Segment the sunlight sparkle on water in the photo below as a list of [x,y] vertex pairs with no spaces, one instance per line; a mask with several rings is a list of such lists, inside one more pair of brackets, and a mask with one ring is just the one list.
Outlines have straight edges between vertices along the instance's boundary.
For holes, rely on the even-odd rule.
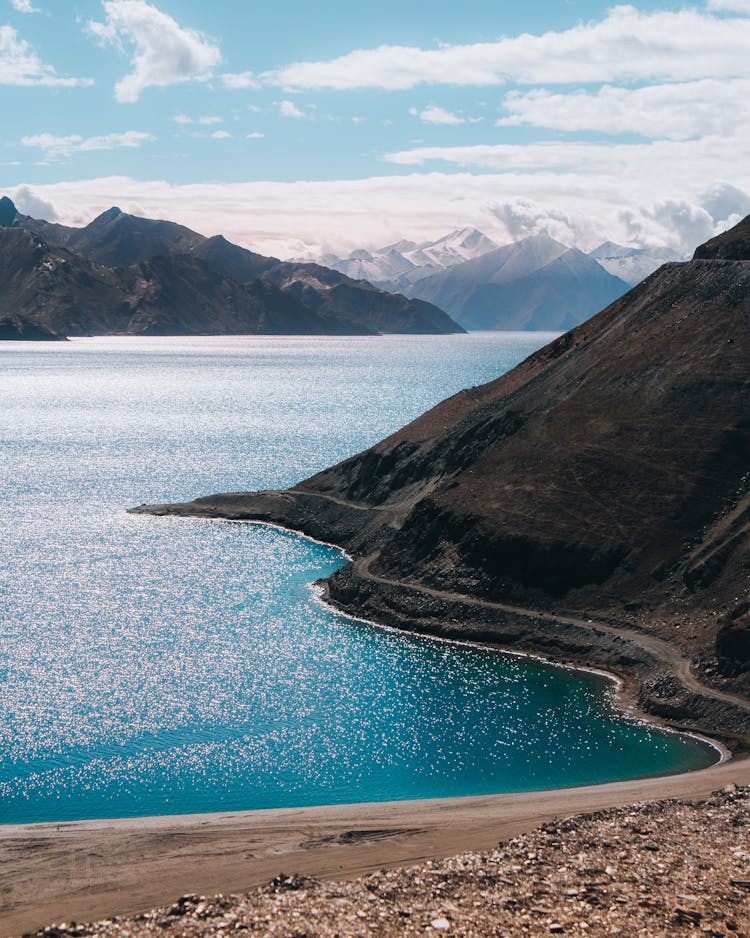
[[184,500],[209,492],[285,486],[369,445],[454,391],[495,377],[547,340],[545,335],[495,335],[430,338],[337,339],[81,340],[54,347],[0,344],[0,417],[5,471],[0,482],[3,565],[0,571],[0,821],[54,820],[441,796],[568,785],[692,768],[715,758],[704,744],[633,723],[613,714],[603,679],[479,649],[396,633],[341,617],[318,602],[309,584],[345,562],[340,551],[270,527],[128,516],[124,508],[143,501]]

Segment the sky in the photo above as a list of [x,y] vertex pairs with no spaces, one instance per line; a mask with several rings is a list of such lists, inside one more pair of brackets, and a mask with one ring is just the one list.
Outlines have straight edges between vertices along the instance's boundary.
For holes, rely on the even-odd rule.
[[643,1],[635,5],[607,5],[595,0],[461,0],[380,0],[372,5],[343,0],[212,0],[73,0],[0,0],[0,192],[9,194],[23,212],[68,224],[83,225],[111,206],[150,217],[164,217],[280,257],[311,257],[381,246],[400,239],[427,240],[471,224],[502,243],[543,232],[588,251],[605,239],[636,246],[667,246],[685,253],[750,212],[750,0]]

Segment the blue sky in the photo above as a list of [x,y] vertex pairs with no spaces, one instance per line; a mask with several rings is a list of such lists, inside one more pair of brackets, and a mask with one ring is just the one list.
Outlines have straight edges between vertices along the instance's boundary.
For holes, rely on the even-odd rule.
[[430,237],[470,223],[505,241],[541,230],[586,248],[607,237],[631,243],[668,244],[685,250],[750,209],[750,0],[710,0],[692,5],[667,1],[615,7],[589,0],[516,4],[478,0],[364,4],[281,0],[273,4],[235,0],[76,0],[0,0],[0,90],[4,120],[0,143],[0,183],[27,211],[81,224],[112,203],[143,214],[171,217],[211,234],[219,230],[243,243],[286,256],[385,243],[400,237]]

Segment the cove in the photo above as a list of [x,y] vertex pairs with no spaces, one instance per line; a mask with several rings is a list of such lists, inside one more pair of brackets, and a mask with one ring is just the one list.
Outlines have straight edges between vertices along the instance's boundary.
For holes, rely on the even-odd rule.
[[320,602],[310,584],[345,563],[342,552],[275,527],[129,516],[123,507],[141,500],[287,484],[373,441],[448,394],[508,368],[544,339],[470,336],[427,342],[406,340],[84,341],[59,349],[0,349],[3,441],[10,460],[2,481],[4,552],[0,657],[0,823],[201,812],[437,797],[542,789],[691,770],[716,762],[717,752],[705,742],[626,719],[613,705],[609,680],[486,649],[388,631],[341,615]]

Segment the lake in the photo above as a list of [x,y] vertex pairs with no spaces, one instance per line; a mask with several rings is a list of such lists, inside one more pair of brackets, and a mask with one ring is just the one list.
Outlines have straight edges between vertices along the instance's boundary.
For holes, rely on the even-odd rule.
[[435,797],[558,787],[687,770],[716,762],[717,752],[705,743],[627,719],[612,708],[611,683],[599,676],[493,651],[394,632],[350,619],[322,605],[310,584],[346,562],[341,551],[268,526],[129,516],[125,509],[140,502],[182,501],[210,492],[285,487],[373,443],[453,392],[497,377],[553,336],[496,333],[438,337],[324,338],[96,338],[57,344],[0,343],[0,436],[3,467],[0,490],[0,822],[51,821]]

